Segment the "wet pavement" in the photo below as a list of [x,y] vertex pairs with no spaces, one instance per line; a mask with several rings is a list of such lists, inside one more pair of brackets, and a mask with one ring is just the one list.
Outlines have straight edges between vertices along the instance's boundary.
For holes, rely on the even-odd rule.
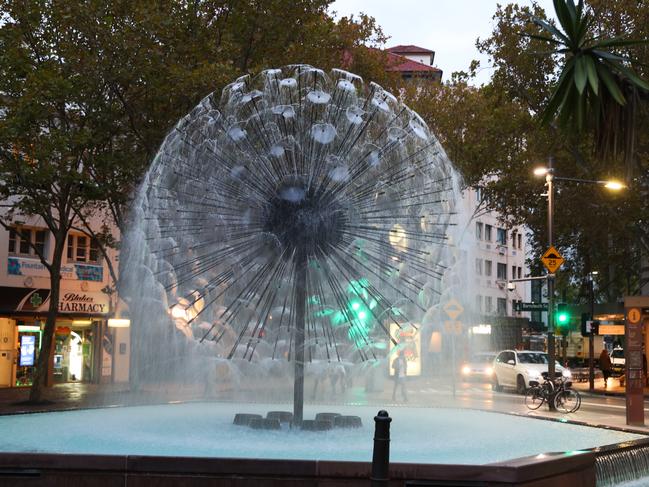
[[[307,380],[305,384],[305,402],[327,405],[343,404],[376,406],[378,410],[405,406],[418,407],[468,408],[562,421],[570,421],[597,426],[610,427],[649,434],[649,427],[630,427],[626,425],[625,398],[618,395],[624,392],[617,379],[609,381],[608,388],[604,389],[603,379],[597,379],[595,386],[596,393],[588,393],[588,382],[576,382],[575,387],[582,395],[582,407],[576,413],[566,414],[549,411],[546,406],[531,412],[525,405],[523,396],[508,392],[493,392],[489,383],[453,383],[427,378],[416,378],[408,382],[408,402],[399,394],[392,400],[393,383],[386,378],[370,390],[359,381],[344,391],[332,389],[328,383],[315,388],[315,384]],[[194,401],[240,402],[246,403],[263,402],[275,402],[290,410],[292,397],[291,384],[286,381],[271,383],[264,381],[244,387],[234,387],[229,384],[214,385],[178,383],[163,383],[142,385],[136,390],[127,384],[109,384],[105,385],[74,383],[56,385],[46,391],[47,404],[33,405],[25,403],[29,395],[29,388],[16,388],[0,389],[0,414],[9,414],[102,407],[129,406]],[[649,403],[645,402],[645,414],[649,413]]]

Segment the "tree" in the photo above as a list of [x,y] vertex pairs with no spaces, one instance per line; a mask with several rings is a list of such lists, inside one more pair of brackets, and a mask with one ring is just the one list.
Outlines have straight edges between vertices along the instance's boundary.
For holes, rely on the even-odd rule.
[[[598,160],[593,151],[596,134],[589,124],[579,137],[561,129],[557,123],[540,124],[541,118],[559,79],[562,57],[548,52],[542,27],[530,21],[532,17],[546,20],[545,14],[538,6],[526,7],[510,4],[497,8],[494,17],[494,29],[489,37],[477,41],[478,49],[489,55],[494,72],[490,83],[480,87],[470,86],[471,73],[461,73],[443,85],[407,91],[408,101],[432,126],[451,158],[464,173],[466,183],[482,190],[484,208],[498,211],[510,224],[525,224],[530,230],[530,241],[534,255],[542,255],[547,241],[546,200],[542,195],[544,182],[532,176],[533,167],[546,163],[549,155],[553,155],[559,176],[587,179],[602,179],[622,173],[624,166],[619,160]],[[557,183],[555,229],[555,242],[561,249],[570,249],[570,259],[564,266],[560,284],[587,298],[586,288],[580,289],[580,285],[591,270],[600,270],[598,287],[608,300],[635,293],[639,286],[638,253],[649,246],[637,242],[646,241],[648,209],[643,202],[649,194],[645,153],[649,153],[649,137],[639,130],[635,148],[636,158],[635,178],[632,190],[616,196],[596,186],[562,182]],[[618,19],[631,26],[637,38],[646,38],[646,13],[633,2],[610,3],[592,2],[597,11],[597,28],[614,36],[624,31]],[[640,69],[649,62],[649,53],[643,45],[636,58]],[[637,115],[637,127],[649,121],[646,111],[640,103]],[[530,260],[533,273],[541,271],[539,259]]]
[[[61,263],[67,232],[74,227],[98,239],[102,249],[120,245],[108,231],[95,232],[87,223],[92,216],[104,212],[122,232],[128,227],[128,206],[133,192],[168,131],[207,94],[219,90],[238,76],[270,67],[307,62],[326,69],[343,65],[347,53],[352,53],[352,69],[361,68],[361,75],[373,77],[380,72],[379,55],[365,49],[384,42],[383,34],[371,17],[333,19],[328,10],[332,0],[278,0],[242,2],[237,0],[103,2],[99,0],[68,2],[0,0],[3,22],[0,27],[0,196],[9,207],[2,220],[7,228],[18,215],[41,217],[53,235],[54,257],[50,263],[45,255],[38,256],[50,272],[52,296],[41,350],[51,350],[57,309]],[[47,353],[40,354],[31,400],[41,400],[49,363]]]
[[628,164],[633,159],[634,151],[636,116],[639,90],[649,95],[649,84],[639,77],[632,68],[633,59],[619,50],[647,42],[631,40],[626,36],[611,37],[600,30],[595,29],[595,17],[591,10],[585,8],[582,0],[576,6],[573,0],[554,0],[555,10],[561,29],[538,17],[532,17],[532,21],[545,31],[545,35],[527,34],[544,42],[553,47],[550,55],[559,54],[562,59],[559,78],[542,115],[542,121],[547,124],[554,122],[556,116],[559,126],[566,131],[579,135],[589,128],[594,130],[598,156],[605,157],[625,153]]

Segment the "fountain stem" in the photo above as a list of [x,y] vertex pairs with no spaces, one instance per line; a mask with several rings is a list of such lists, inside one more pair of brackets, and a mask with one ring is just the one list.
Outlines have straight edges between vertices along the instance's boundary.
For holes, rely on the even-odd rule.
[[295,308],[295,340],[294,371],[294,394],[293,423],[296,427],[300,427],[303,419],[304,391],[304,357],[305,335],[306,301],[306,291],[307,269],[308,260],[306,252],[300,249],[296,255]]

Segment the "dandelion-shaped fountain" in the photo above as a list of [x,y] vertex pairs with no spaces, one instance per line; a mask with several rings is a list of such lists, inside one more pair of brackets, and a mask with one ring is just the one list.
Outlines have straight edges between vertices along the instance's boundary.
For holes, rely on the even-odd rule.
[[294,423],[300,424],[303,416],[304,363],[318,356],[332,362],[342,360],[339,328],[343,326],[359,360],[375,358],[373,338],[389,336],[389,326],[414,326],[440,295],[449,226],[458,192],[458,175],[422,119],[381,87],[342,70],[324,71],[303,64],[265,71],[255,78],[244,76],[225,88],[221,96],[211,93],[168,134],[142,185],[134,212],[134,228],[125,251],[134,333],[142,322],[151,321],[152,303],[164,303],[171,315],[184,315],[183,332],[202,343],[217,343],[216,354],[252,360],[262,337],[272,342],[272,357],[294,360]]

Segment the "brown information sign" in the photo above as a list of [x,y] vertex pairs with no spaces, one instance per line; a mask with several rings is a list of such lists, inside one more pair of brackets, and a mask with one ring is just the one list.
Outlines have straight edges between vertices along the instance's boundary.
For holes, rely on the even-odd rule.
[[642,314],[641,309],[637,308],[626,308],[626,337],[625,358],[627,379],[626,388],[626,413],[627,425],[644,425],[644,405],[643,374],[643,337]]

